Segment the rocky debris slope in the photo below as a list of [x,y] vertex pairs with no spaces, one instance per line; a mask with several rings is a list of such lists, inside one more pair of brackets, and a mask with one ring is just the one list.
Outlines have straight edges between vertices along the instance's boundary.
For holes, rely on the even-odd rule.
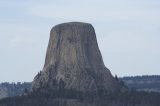
[[96,91],[102,89],[110,91],[113,91],[119,88],[118,82],[114,79],[109,70],[104,65],[100,51],[98,47],[95,31],[92,25],[87,23],[73,22],[69,22],[71,23],[66,23],[60,24],[52,28],[51,32],[50,33],[50,38],[47,51],[46,56],[44,67],[42,71],[35,77],[33,82],[32,89],[35,90],[39,88],[45,87],[54,88],[54,81],[58,82],[63,81],[66,89],[74,89],[78,91],[89,91],[93,90]]

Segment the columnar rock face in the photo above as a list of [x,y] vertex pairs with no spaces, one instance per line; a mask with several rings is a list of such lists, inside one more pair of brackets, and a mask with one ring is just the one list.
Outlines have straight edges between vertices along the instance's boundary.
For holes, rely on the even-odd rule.
[[96,35],[94,29],[92,25],[87,23],[73,22],[69,22],[71,23],[66,23],[60,24],[52,28],[52,29],[50,33],[50,38],[43,70],[36,76],[33,82],[32,89],[35,90],[44,87],[54,88],[55,81],[59,82],[63,81],[65,89],[74,89],[80,91],[96,91],[100,89],[103,89],[113,91],[117,89],[118,83],[113,77],[110,72],[105,66],[103,62],[101,54],[97,44]]

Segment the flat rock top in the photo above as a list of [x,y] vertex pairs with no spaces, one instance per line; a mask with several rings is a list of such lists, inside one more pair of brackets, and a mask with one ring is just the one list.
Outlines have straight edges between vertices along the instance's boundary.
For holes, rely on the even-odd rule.
[[[66,35],[64,36],[72,34],[72,32],[76,32],[78,31],[79,33],[83,33],[85,29],[86,30],[90,30],[94,31],[94,29],[92,25],[88,23],[78,22],[67,22],[69,23],[65,23],[59,24],[57,25],[52,28],[51,32],[52,34],[50,35],[54,36],[57,35],[52,33],[54,31],[56,31],[58,33],[65,33],[67,30],[68,34],[64,34]],[[75,33],[74,36],[78,35]]]
[[93,26],[89,23],[81,22],[68,22],[66,23],[62,23],[55,26],[55,27],[59,26],[72,25],[79,25],[83,26],[84,25],[88,25]]

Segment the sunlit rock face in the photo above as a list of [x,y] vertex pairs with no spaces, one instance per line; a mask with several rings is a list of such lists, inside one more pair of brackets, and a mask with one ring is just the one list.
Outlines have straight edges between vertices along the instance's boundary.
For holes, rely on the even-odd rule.
[[118,86],[118,82],[114,79],[109,70],[105,67],[100,51],[98,47],[95,31],[92,25],[87,23],[75,22],[71,22],[69,23],[65,23],[57,25],[53,27],[50,33],[50,37],[44,66],[43,70],[35,77],[33,82],[32,89],[35,90],[39,88],[46,88],[44,87],[50,88],[54,88],[55,83],[62,81],[64,82],[64,87],[67,89],[74,89],[80,91],[97,91],[101,89],[104,89],[109,91],[113,91],[117,89],[119,85]]

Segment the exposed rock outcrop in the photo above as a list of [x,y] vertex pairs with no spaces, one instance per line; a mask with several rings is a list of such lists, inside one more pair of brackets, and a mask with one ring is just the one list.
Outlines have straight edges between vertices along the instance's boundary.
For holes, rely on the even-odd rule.
[[2,87],[0,87],[0,99],[4,98],[9,96],[7,89],[8,88]]
[[53,88],[56,80],[58,82],[63,81],[66,89],[74,89],[80,91],[89,91],[93,90],[96,91],[100,89],[104,89],[106,90],[113,91],[117,89],[118,83],[113,77],[108,69],[104,65],[100,51],[98,47],[95,31],[92,25],[87,23],[73,22],[69,22],[71,23],[66,23],[60,24],[52,28],[51,32],[50,33],[50,38],[46,56],[45,63],[43,70],[36,76],[33,82],[32,89],[35,90],[39,88],[46,87]]

